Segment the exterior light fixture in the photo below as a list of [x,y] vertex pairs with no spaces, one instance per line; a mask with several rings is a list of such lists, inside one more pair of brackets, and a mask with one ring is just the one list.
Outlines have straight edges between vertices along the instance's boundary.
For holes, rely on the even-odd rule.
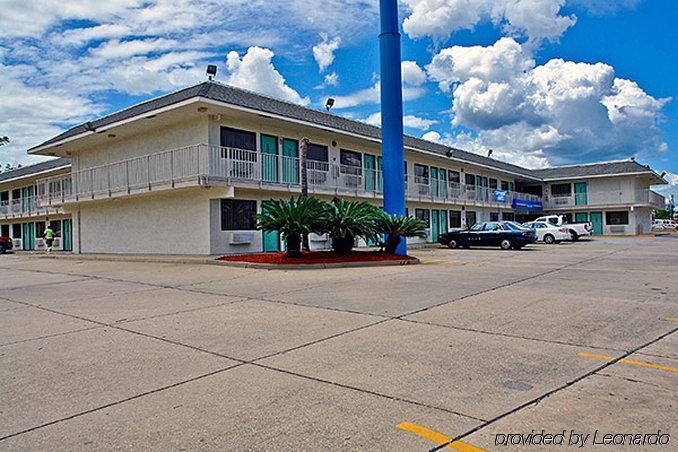
[[325,105],[327,111],[331,111],[330,110],[333,106],[335,102],[336,101],[332,98],[328,98]]
[[218,69],[216,65],[208,65],[206,71],[207,76],[210,81],[217,75],[217,71]]
[[490,158],[493,153],[493,150],[491,149],[489,149],[487,155],[488,158]]

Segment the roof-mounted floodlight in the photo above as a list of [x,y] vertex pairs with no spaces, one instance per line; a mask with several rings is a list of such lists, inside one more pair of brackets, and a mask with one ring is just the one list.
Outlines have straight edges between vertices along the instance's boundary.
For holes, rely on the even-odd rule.
[[217,71],[218,69],[216,65],[208,65],[207,68],[206,73],[208,77],[209,80],[211,80],[217,75]]
[[328,98],[326,102],[325,106],[328,112],[331,108],[332,108],[335,102],[336,101],[332,98]]

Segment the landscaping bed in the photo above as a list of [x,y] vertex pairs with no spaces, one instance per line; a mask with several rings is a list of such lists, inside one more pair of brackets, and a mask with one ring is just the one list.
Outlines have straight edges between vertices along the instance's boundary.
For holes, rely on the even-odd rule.
[[343,267],[357,265],[377,265],[412,264],[420,262],[416,258],[409,256],[403,256],[376,251],[354,251],[347,253],[337,253],[333,251],[312,251],[303,253],[298,257],[288,257],[285,252],[271,253],[260,253],[218,257],[218,261],[249,264],[254,267],[276,268],[302,266],[300,267],[323,268],[337,266]]

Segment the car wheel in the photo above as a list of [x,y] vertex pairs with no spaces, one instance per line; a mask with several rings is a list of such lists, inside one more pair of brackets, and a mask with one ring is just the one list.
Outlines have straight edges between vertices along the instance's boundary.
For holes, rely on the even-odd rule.
[[573,230],[568,231],[570,232],[571,239],[574,243],[575,242],[579,239],[579,236],[577,232]]
[[547,244],[554,244],[555,242],[555,238],[553,235],[549,234],[548,234],[544,236],[543,241]]
[[456,240],[452,239],[448,241],[448,248],[452,249],[456,249],[459,246]]
[[505,239],[501,241],[500,246],[502,250],[508,250],[512,248],[512,246],[513,246],[511,241],[507,239]]

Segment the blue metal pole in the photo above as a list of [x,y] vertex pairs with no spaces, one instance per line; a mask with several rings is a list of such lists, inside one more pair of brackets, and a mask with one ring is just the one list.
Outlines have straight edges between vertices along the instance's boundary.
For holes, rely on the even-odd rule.
[[[384,197],[384,209],[389,214],[405,215],[404,145],[403,140],[403,114],[400,39],[397,0],[380,0],[381,34],[379,35],[380,47],[382,146]],[[395,253],[406,256],[407,250],[405,238],[403,238]]]

